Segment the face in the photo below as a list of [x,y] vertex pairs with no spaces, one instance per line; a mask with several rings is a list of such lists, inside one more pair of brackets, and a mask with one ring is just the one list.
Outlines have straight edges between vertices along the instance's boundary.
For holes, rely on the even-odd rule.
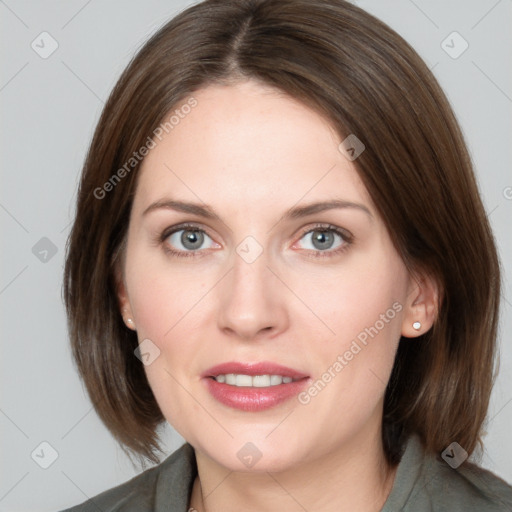
[[[409,310],[412,281],[351,161],[338,150],[341,140],[326,120],[304,105],[272,89],[251,81],[234,86],[210,86],[194,94],[198,104],[154,146],[143,162],[130,218],[120,299],[149,355],[144,367],[151,387],[166,420],[192,445],[209,459],[231,470],[278,471],[342,450],[358,451],[366,438],[380,432],[383,398],[403,326]],[[304,206],[337,202],[328,208]]]

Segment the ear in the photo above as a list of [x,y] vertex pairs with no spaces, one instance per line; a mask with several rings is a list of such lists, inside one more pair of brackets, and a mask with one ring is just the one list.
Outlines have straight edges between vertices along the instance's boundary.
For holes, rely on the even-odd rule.
[[136,329],[131,306],[129,300],[127,292],[123,274],[121,267],[121,263],[118,261],[116,261],[114,268],[115,283],[117,296],[119,305],[124,322],[126,326],[130,329],[135,331]]
[[432,326],[438,315],[439,303],[439,286],[436,280],[430,275],[423,273],[417,273],[410,276],[410,283],[407,301],[404,308],[404,312],[402,324],[402,336],[410,338],[414,338],[426,333]]

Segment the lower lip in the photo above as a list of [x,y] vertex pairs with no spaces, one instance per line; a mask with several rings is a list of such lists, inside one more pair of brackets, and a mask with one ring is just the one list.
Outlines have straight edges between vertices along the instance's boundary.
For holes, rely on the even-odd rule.
[[276,406],[299,394],[306,384],[309,379],[305,378],[289,383],[266,387],[239,387],[217,382],[214,378],[205,378],[206,384],[209,391],[214,398],[225,405],[239,410],[255,412],[266,410]]

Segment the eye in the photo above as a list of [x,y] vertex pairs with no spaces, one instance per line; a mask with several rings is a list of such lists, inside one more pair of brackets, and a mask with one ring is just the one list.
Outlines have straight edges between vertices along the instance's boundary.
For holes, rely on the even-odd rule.
[[[196,254],[201,249],[205,249],[219,247],[205,232],[205,231],[194,225],[183,225],[181,226],[176,226],[164,232],[161,238],[166,251],[180,257],[185,257],[196,256]],[[213,244],[209,247],[203,247],[203,244],[209,240]]]
[[331,256],[345,251],[352,242],[353,238],[349,232],[341,228],[329,225],[318,225],[313,228],[315,229],[310,229],[303,234],[301,238],[310,242],[303,248],[309,251],[313,251],[313,257],[318,257]]
[[[200,257],[204,249],[221,248],[204,230],[197,226],[186,224],[172,227],[164,231],[160,237],[160,241],[164,247],[166,252],[178,257]],[[344,251],[349,247],[353,240],[353,236],[346,230],[330,225],[317,225],[302,234],[301,239],[309,240],[309,244],[300,248],[305,249],[310,257],[326,257],[336,255]],[[204,243],[210,241],[210,247],[204,247]]]

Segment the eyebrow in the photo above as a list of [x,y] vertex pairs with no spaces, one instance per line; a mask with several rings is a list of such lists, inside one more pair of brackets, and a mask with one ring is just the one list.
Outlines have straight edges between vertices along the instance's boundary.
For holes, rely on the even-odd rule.
[[[348,201],[335,199],[327,201],[310,203],[302,206],[296,206],[288,210],[281,219],[284,220],[291,220],[306,217],[321,212],[333,209],[353,208],[364,212],[373,220],[373,215],[367,207],[361,204]],[[146,208],[142,214],[144,216],[153,211],[161,209],[168,209],[180,212],[193,214],[199,216],[209,219],[221,221],[221,219],[210,206],[196,203],[166,199],[154,202],[150,206]]]

